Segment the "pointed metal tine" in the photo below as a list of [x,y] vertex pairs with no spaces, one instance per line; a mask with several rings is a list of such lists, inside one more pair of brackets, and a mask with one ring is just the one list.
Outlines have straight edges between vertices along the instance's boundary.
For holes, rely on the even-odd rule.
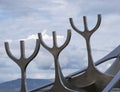
[[60,47],[62,51],[69,43],[71,38],[71,30],[69,28],[67,31],[67,37],[65,43]]
[[91,30],[92,33],[96,31],[99,27],[101,23],[101,16],[102,15],[98,14],[98,18],[96,26]]
[[83,32],[80,30],[75,26],[72,18],[69,18],[70,23],[73,29],[80,34],[83,35]]
[[5,44],[5,49],[9,57],[18,64],[17,62],[19,60],[13,56],[11,52],[9,47],[9,43],[7,42],[3,43]]
[[27,58],[30,63],[31,59],[32,61],[34,57],[38,54],[40,47],[40,40],[38,39],[36,39],[36,46],[34,51],[32,55],[28,58]]
[[57,32],[53,31],[53,46],[57,47],[57,42],[56,33]]
[[36,42],[36,47],[33,53],[29,58],[25,58],[25,45],[24,41],[20,41],[20,51],[21,55],[20,59],[16,59],[11,53],[10,51],[8,42],[5,42],[5,48],[8,55],[15,63],[17,63],[21,70],[21,79],[22,77],[21,82],[21,92],[27,92],[26,81],[26,69],[29,63],[37,54],[39,50],[40,44],[40,42],[38,38]]
[[84,27],[84,31],[88,31],[88,28],[86,16],[83,16]]
[[40,33],[38,33],[38,37],[40,40],[40,42],[44,48],[46,48],[49,52],[50,50],[50,49],[44,42],[42,38],[42,34]]
[[24,41],[20,41],[20,48],[21,54],[21,58],[25,58],[25,45]]

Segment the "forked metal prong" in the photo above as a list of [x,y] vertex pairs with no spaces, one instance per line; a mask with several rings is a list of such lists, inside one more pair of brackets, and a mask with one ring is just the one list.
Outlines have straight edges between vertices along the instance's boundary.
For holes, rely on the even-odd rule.
[[98,18],[96,26],[91,30],[91,32],[95,32],[99,27],[101,23],[101,16],[102,15],[98,14]]
[[97,30],[100,25],[101,21],[101,15],[98,15],[98,18],[96,26],[91,30],[88,29],[87,21],[86,16],[83,16],[84,27],[84,31],[82,31],[76,28],[76,27],[73,22],[72,18],[70,18],[70,23],[73,29],[85,38],[86,42],[87,49],[88,55],[88,67],[94,67],[94,63],[92,59],[92,55],[91,51],[90,40],[91,35]]
[[5,42],[5,49],[8,56],[14,61],[15,61],[15,63],[19,64],[17,63],[18,59],[11,53],[9,46],[9,43],[7,42]]
[[40,42],[38,38],[36,41],[36,45],[35,49],[33,53],[30,57],[26,58],[25,55],[25,46],[24,41],[20,41],[20,51],[21,55],[19,59],[15,58],[12,54],[9,47],[9,43],[7,42],[5,42],[5,49],[9,57],[17,64],[18,64],[19,68],[20,66],[21,72],[21,88],[20,92],[27,92],[26,79],[26,69],[28,65],[33,58],[35,58],[35,57],[37,54],[40,48]]
[[86,39],[89,39],[94,32],[98,29],[101,23],[101,16],[102,15],[98,14],[98,19],[96,25],[93,29],[89,30],[88,28],[86,16],[83,16],[84,27],[84,31],[79,30],[75,25],[72,18],[69,18],[70,23],[73,29],[80,34]]
[[41,33],[38,33],[38,37],[40,40],[40,42],[44,48],[46,48],[49,52],[50,48],[51,47],[49,47],[45,44],[43,40],[42,35]]
[[[90,38],[95,31],[99,28],[101,21],[101,15],[98,15],[98,18],[96,26],[91,30],[88,29],[87,21],[86,16],[83,17],[84,27],[84,31],[79,30],[74,24],[72,18],[70,18],[70,23],[73,29],[85,38],[86,42],[87,51],[88,57],[88,67],[87,69],[82,75],[76,76],[72,79],[70,81],[73,85],[79,87],[79,88],[84,87],[90,86],[90,85],[94,84],[98,87],[100,92],[101,92],[101,91],[108,83],[112,78],[112,77],[102,73],[96,69],[95,65],[94,64],[94,60],[93,62],[92,55],[90,42]],[[101,86],[101,82],[103,83]]]
[[83,16],[84,27],[84,31],[88,31],[89,29],[88,28],[86,16]]
[[20,47],[21,57],[19,58],[25,58],[25,46],[24,41],[20,41]]
[[62,50],[69,44],[71,37],[71,30],[69,28],[67,32],[67,37],[65,42],[64,43],[60,48]]
[[[52,88],[44,92],[79,92],[76,90],[70,89],[73,87],[69,88],[71,86],[68,87],[66,79],[63,77],[63,75],[59,62],[59,60],[58,60],[60,52],[67,46],[70,40],[71,36],[71,32],[69,29],[67,32],[67,36],[66,40],[63,45],[58,47],[57,44],[57,39],[56,32],[53,32],[53,47],[51,47],[51,48],[46,45],[43,40],[42,37],[41,33],[38,34],[38,36],[41,42],[41,46],[42,44],[43,46],[44,47],[52,54],[54,58],[55,72],[55,82]],[[84,92],[83,90],[82,92]]]
[[53,31],[53,47],[58,47],[57,44],[57,40],[56,33],[57,32]]
[[90,40],[91,35],[95,32],[100,25],[101,21],[101,15],[98,15],[98,18],[96,26],[91,30],[88,29],[87,20],[86,16],[83,16],[84,27],[84,31],[82,31],[76,28],[76,27],[73,22],[72,18],[70,18],[70,23],[73,29],[85,38],[86,42],[87,49],[88,53],[88,67],[94,67],[94,63],[93,62],[91,53]]
[[53,47],[51,48],[45,44],[44,40],[43,42],[42,34],[40,33],[38,33],[38,38],[39,36],[40,41],[44,48],[45,48],[50,52],[52,53],[52,51],[55,52],[52,50],[56,49],[54,50],[62,51],[68,44],[70,40],[71,36],[71,30],[68,30],[67,33],[67,37],[63,45],[62,45],[58,47],[57,45],[57,41],[56,32],[53,32]]
[[82,35],[83,32],[75,26],[75,25],[72,18],[69,18],[70,23],[73,29],[77,32]]
[[31,55],[31,56],[27,58],[28,62],[32,61],[36,56],[38,54],[40,47],[40,40],[38,39],[37,38],[36,43],[35,50],[34,51]]

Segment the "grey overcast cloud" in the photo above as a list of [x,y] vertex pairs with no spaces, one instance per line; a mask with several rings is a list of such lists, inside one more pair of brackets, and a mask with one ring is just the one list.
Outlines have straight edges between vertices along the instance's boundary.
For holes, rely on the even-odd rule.
[[[98,60],[110,52],[120,44],[120,4],[119,6],[120,1],[118,0],[0,0],[0,82],[11,80],[18,78],[20,78],[20,70],[18,66],[7,56],[4,46],[4,42],[9,42],[10,44],[10,48],[12,53],[15,57],[19,58],[20,53],[19,48],[20,46],[19,41],[24,39],[25,43],[26,57],[28,57],[34,51],[35,43],[36,39],[38,38],[37,35],[38,33],[42,33],[45,43],[49,45],[50,46],[52,46],[52,31],[56,31],[57,35],[57,38],[59,46],[63,44],[66,38],[67,33],[67,29],[71,29],[72,33],[72,35],[70,43],[60,55],[60,62],[63,72],[65,76],[71,73],[79,70],[86,66],[87,66],[87,62],[86,47],[84,39],[77,33],[72,29],[69,22],[69,18],[71,17],[73,18],[75,23],[79,29],[83,30],[83,16],[87,16],[88,23],[89,29],[91,29],[95,26],[97,19],[97,15],[100,14],[102,15],[102,20],[101,24],[99,28],[92,37],[91,40],[92,53],[94,61]],[[37,56],[30,64],[27,69],[27,78],[54,78],[54,64],[52,55],[41,46],[40,50]],[[106,65],[101,66],[100,70],[104,72],[104,67],[109,67],[110,63],[111,62],[107,62]]]

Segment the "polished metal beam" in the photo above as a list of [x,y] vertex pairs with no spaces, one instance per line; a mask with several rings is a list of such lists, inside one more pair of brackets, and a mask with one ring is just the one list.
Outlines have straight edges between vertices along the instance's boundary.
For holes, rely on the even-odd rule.
[[120,82],[120,69],[118,72],[110,82],[109,84],[108,82],[108,84],[104,89],[102,92],[109,92],[115,85],[119,80]]

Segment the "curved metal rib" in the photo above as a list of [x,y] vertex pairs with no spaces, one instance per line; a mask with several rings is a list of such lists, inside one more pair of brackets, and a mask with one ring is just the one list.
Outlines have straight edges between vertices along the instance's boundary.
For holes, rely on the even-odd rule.
[[40,40],[38,38],[36,41],[36,46],[34,51],[32,55],[28,58],[27,57],[28,62],[32,61],[38,53],[40,48]]
[[92,29],[92,32],[95,32],[99,27],[101,23],[101,16],[102,15],[98,14],[98,18],[96,26]]
[[71,37],[71,30],[69,30],[71,29],[67,30],[67,36],[66,40],[62,46],[59,48],[62,50],[69,44]]
[[70,23],[73,29],[78,33],[82,35],[83,32],[80,30],[75,26],[72,18],[69,18]]
[[18,59],[14,57],[16,56],[12,56],[14,55],[12,54],[9,47],[9,43],[7,42],[5,42],[5,49],[7,53],[8,56],[14,61],[15,61],[15,63],[19,64],[17,63]]
[[40,40],[40,42],[44,48],[46,48],[49,52],[50,49],[44,42],[42,38],[42,34],[40,33],[38,33],[38,37]]

